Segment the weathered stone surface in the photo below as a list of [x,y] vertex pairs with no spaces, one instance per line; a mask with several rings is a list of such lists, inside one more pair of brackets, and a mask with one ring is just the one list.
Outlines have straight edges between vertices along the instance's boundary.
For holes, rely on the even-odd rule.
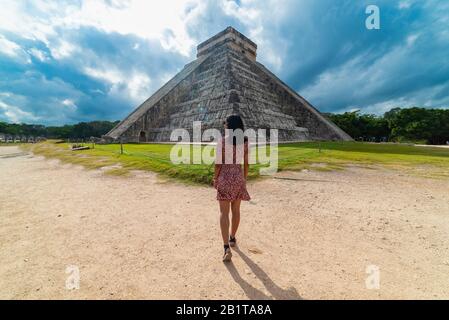
[[256,60],[257,46],[250,40],[229,26],[228,28],[199,45],[197,59],[185,66],[183,70],[173,78],[106,135],[105,139],[135,142],[157,142],[170,141],[170,133],[177,128],[185,128],[191,132],[193,121],[202,121],[202,129],[213,128],[222,129],[224,120],[231,114],[240,114],[247,128],[279,129],[279,141],[334,140],[353,140],[348,135],[321,114],[303,98],[290,88]]

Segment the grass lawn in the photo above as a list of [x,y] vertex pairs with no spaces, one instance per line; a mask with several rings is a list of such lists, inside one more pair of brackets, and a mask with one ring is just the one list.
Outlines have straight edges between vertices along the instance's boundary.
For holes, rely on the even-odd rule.
[[[421,147],[399,144],[377,144],[354,142],[305,142],[301,143],[283,144],[278,146],[279,162],[278,166],[279,170],[299,170],[303,169],[322,170],[340,170],[349,165],[356,165],[371,168],[385,167],[397,170],[403,170],[409,173],[434,178],[449,178],[449,149],[441,148]],[[201,164],[186,164],[174,165],[170,160],[170,152],[173,145],[165,144],[123,144],[124,154],[120,154],[120,144],[96,145],[94,149],[79,151],[70,151],[71,144],[47,141],[41,143],[25,145],[21,147],[30,150],[36,154],[51,158],[57,158],[65,162],[82,165],[87,168],[96,168],[107,167],[105,173],[116,175],[126,175],[132,170],[145,170],[157,172],[165,176],[193,183],[211,183],[213,175],[213,165]],[[259,168],[267,165],[256,164],[250,166],[249,178],[259,177]],[[92,147],[90,143],[83,144]]]

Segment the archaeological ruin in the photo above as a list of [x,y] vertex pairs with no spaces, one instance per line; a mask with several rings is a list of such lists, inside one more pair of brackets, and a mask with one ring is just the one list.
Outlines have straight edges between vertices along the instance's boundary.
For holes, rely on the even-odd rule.
[[256,60],[257,45],[231,26],[197,46],[197,59],[189,63],[177,74],[102,138],[110,142],[169,142],[172,130],[183,127],[191,132],[193,121],[202,121],[202,130],[210,128],[222,129],[224,120],[231,114],[239,114],[242,118],[246,128],[261,129],[277,129],[279,141],[340,140],[352,140],[352,138],[324,116],[307,101]]

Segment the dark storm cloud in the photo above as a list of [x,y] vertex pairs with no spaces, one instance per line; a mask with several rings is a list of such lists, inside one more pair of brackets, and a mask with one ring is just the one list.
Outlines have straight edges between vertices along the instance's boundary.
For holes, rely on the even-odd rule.
[[[258,48],[258,56],[260,61],[276,71],[277,75],[321,110],[329,112],[343,111],[357,108],[367,112],[381,113],[394,106],[409,106],[416,105],[440,107],[449,107],[449,93],[444,91],[449,83],[449,7],[446,1],[363,1],[305,0],[301,1],[274,2],[259,5],[260,16],[242,25],[238,19],[243,32],[249,34],[258,27],[262,26],[261,38],[264,44]],[[202,17],[215,32],[215,22],[221,27],[234,23],[235,17],[219,15],[219,8],[213,1]],[[368,16],[364,10],[370,4],[376,4],[380,10],[380,30],[368,30],[365,26],[365,21]],[[270,49],[272,55],[276,55],[280,63],[278,67],[266,53]],[[278,7],[283,7],[280,18],[275,13]],[[251,3],[240,7],[248,10],[255,5]],[[197,29],[198,21],[193,27]]]

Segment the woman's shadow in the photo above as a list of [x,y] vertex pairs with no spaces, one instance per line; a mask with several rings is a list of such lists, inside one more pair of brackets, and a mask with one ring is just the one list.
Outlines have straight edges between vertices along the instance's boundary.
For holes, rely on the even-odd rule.
[[262,300],[270,300],[274,299],[279,300],[297,300],[302,299],[295,288],[291,287],[287,289],[283,289],[273,282],[271,278],[253,261],[236,246],[233,251],[237,252],[242,259],[248,266],[255,275],[263,284],[271,296],[268,295],[262,291],[254,287],[240,276],[238,271],[233,263],[224,263],[236,283],[238,283],[249,299]]

